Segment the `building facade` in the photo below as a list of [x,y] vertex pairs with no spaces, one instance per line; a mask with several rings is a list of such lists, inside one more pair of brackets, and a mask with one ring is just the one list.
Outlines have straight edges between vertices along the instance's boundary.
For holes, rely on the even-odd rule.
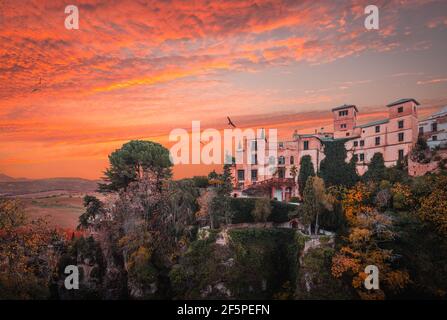
[[403,160],[408,154],[417,140],[418,134],[418,125],[417,110],[419,103],[413,99],[402,99],[387,105],[388,113],[388,117],[384,119],[364,124],[355,125],[351,135],[352,139],[346,142],[345,146],[348,152],[348,162],[351,157],[355,157],[357,170],[358,174],[362,175],[367,171],[367,166],[375,153],[382,153],[386,167],[396,165],[399,160]]
[[[408,154],[417,140],[419,131],[417,114],[419,103],[414,99],[401,99],[387,105],[388,117],[384,119],[364,124],[357,124],[358,108],[354,105],[343,105],[332,109],[334,132],[317,132],[313,134],[299,134],[295,132],[290,141],[281,141],[277,143],[277,155],[275,159],[270,159],[268,164],[258,164],[257,159],[261,151],[255,148],[260,139],[244,140],[238,151],[243,163],[233,165],[234,188],[233,196],[259,196],[263,195],[281,201],[288,201],[293,197],[299,197],[297,178],[299,172],[301,159],[305,154],[310,156],[316,173],[318,172],[321,162],[324,158],[324,143],[340,139],[345,140],[345,147],[347,151],[347,161],[354,157],[358,174],[363,175],[374,154],[378,152],[382,153],[386,167],[396,165],[399,160],[403,160]],[[245,161],[249,156],[251,160],[249,163]],[[262,149],[269,155],[268,150]]]
[[430,148],[433,149],[437,147],[442,148],[447,148],[447,106],[435,113],[419,123],[419,134],[425,137]]

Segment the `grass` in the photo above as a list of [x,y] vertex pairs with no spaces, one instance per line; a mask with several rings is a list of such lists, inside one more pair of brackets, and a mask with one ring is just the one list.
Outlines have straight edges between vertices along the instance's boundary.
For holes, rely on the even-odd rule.
[[26,212],[31,219],[43,218],[46,217],[53,226],[57,227],[75,229],[78,224],[78,217],[84,212],[83,201],[83,195],[70,196],[66,195],[61,195],[57,196],[53,196],[38,198],[23,198],[20,200],[24,203]]

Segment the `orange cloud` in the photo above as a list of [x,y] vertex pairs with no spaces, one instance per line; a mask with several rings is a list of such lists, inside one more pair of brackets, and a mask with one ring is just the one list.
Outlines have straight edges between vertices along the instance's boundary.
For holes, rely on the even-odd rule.
[[[170,130],[177,127],[188,128],[192,120],[200,120],[205,127],[225,128],[227,115],[234,117],[241,126],[278,126],[286,136],[296,128],[310,131],[315,126],[332,124],[327,112],[332,106],[348,101],[366,105],[376,105],[398,94],[406,95],[410,92],[431,98],[413,87],[397,92],[392,80],[382,80],[390,73],[414,74],[414,70],[364,70],[354,63],[362,54],[389,60],[388,54],[430,49],[430,39],[420,38],[408,44],[403,41],[411,28],[441,26],[444,20],[437,13],[443,2],[409,1],[378,1],[377,5],[384,8],[381,23],[385,27],[379,33],[365,32],[363,25],[364,7],[368,1],[325,2],[279,0],[171,1],[107,1],[85,0],[76,1],[80,11],[80,30],[64,29],[66,1],[29,1],[18,8],[17,1],[7,0],[1,2],[0,19],[0,171],[19,176],[41,177],[63,175],[75,175],[98,178],[106,165],[108,153],[130,139],[153,139],[165,143]],[[425,11],[434,14],[427,20],[415,21],[402,15]],[[439,73],[427,83],[439,83],[439,90],[443,89],[445,75]],[[377,71],[379,75],[364,83],[364,78]],[[337,61],[345,66],[341,69],[333,69]],[[432,98],[440,98],[441,94],[435,91]]]

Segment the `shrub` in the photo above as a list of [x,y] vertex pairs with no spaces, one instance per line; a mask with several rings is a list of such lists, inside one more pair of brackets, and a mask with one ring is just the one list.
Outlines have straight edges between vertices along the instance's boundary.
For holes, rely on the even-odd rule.
[[260,198],[255,200],[255,207],[251,213],[253,217],[256,222],[266,222],[268,217],[270,216],[272,210],[270,202],[271,201],[267,198]]
[[289,221],[289,213],[291,213],[295,211],[297,206],[289,204],[285,202],[276,201],[272,200],[271,203],[272,207],[272,211],[269,217],[268,216],[268,221],[278,223],[286,222]]
[[[256,206],[256,202],[260,198],[231,198],[230,202],[231,208],[234,213],[232,219],[232,224],[245,223],[251,223],[255,221],[252,213]],[[280,223],[289,221],[289,213],[296,211],[296,206],[283,202],[272,200],[270,201],[271,207],[271,212],[266,221]]]
[[231,209],[232,209],[234,213],[232,219],[232,223],[235,224],[241,223],[254,222],[254,219],[251,213],[254,210],[255,206],[255,198],[231,198],[230,203]]

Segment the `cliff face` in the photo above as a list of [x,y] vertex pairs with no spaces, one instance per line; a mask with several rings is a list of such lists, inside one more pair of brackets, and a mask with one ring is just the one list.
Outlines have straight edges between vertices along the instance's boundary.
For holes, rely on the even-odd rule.
[[[191,243],[179,258],[178,263],[172,266],[166,275],[157,274],[146,265],[143,275],[151,274],[152,282],[146,282],[126,271],[126,263],[120,263],[91,239],[80,239],[69,249],[59,267],[62,272],[64,265],[73,264],[78,265],[80,272],[80,291],[68,291],[63,289],[63,280],[58,281],[59,297],[63,299],[81,298],[112,299],[128,298],[135,299],[167,298],[182,299],[341,299],[349,297],[349,293],[342,287],[341,282],[331,277],[331,261],[334,252],[332,238],[323,236],[310,238],[293,229],[277,228],[248,228],[213,230],[201,230],[196,240]],[[168,285],[169,289],[158,287],[163,283]],[[165,292],[171,292],[166,297]]]
[[305,243],[304,248],[300,256],[298,268],[298,276],[295,286],[294,299],[347,299],[352,298],[351,288],[345,287],[341,280],[335,278],[331,275],[332,257],[335,251],[333,247],[334,245],[333,238],[324,236],[308,238]]
[[293,297],[293,290],[297,275],[297,267],[299,256],[304,244],[304,238],[293,229],[277,229],[273,228],[263,229],[246,228],[240,229],[224,230],[220,232],[214,231],[209,231],[201,235],[201,240],[194,241],[171,272],[170,276],[172,287],[177,298],[194,299],[258,299],[289,298]]
[[[58,268],[58,279],[56,283],[57,290],[57,294],[60,299],[97,299],[102,297],[102,286],[106,269],[104,257],[98,244],[91,238],[81,238],[74,241],[72,245],[67,248],[65,252],[62,253]],[[78,267],[79,275],[79,289],[66,290],[64,280],[67,275],[64,273],[65,268],[70,265],[74,265]]]

